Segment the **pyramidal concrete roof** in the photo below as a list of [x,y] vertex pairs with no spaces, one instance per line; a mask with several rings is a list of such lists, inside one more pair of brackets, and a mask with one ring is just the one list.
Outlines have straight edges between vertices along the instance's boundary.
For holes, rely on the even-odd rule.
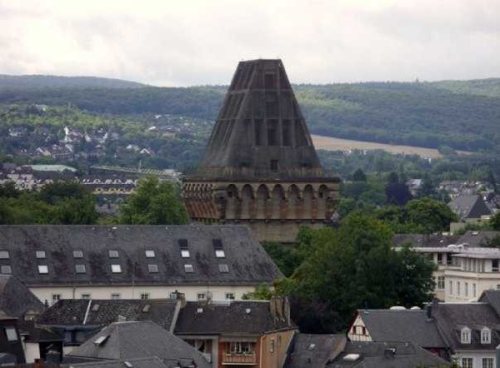
[[310,178],[323,176],[323,171],[315,150],[304,118],[298,104],[281,60],[268,60],[260,59],[240,62],[232,80],[208,143],[207,149],[196,176],[206,179],[273,179]]

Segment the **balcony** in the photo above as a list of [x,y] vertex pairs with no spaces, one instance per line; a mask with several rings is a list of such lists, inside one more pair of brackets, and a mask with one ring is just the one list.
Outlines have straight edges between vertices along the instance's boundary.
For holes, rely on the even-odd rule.
[[256,355],[253,351],[253,353],[224,353],[222,359],[222,364],[225,365],[256,365],[257,363]]

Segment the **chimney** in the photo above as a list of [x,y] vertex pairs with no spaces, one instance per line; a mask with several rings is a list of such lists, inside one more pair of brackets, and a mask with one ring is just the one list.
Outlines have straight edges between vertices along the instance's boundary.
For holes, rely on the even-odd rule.
[[384,351],[384,357],[387,359],[394,359],[396,353],[396,349],[394,348],[386,348]]
[[427,304],[425,310],[426,308],[426,311],[427,319],[430,320],[432,319],[432,306],[431,304]]

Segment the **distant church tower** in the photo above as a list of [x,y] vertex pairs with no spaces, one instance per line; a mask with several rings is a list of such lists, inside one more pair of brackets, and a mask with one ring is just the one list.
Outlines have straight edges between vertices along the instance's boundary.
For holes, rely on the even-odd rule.
[[225,98],[202,161],[195,175],[188,177],[183,183],[183,197],[190,216],[194,221],[248,224],[260,240],[287,242],[293,242],[301,225],[317,227],[330,223],[338,199],[339,179],[334,177],[325,177],[305,122],[288,79],[281,60],[254,60],[240,62]]

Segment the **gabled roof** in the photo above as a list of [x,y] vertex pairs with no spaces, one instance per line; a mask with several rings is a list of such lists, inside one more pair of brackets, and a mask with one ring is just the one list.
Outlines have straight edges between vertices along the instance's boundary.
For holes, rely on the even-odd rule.
[[457,240],[457,244],[466,244],[471,247],[484,247],[488,241],[496,237],[496,236],[500,236],[500,231],[489,231],[484,230],[480,231],[468,231],[464,234]]
[[400,310],[378,309],[376,310],[358,310],[358,314],[364,322],[365,326],[373,341],[378,342],[390,341],[391,342],[409,342],[424,348],[443,348],[447,346],[439,334],[436,323],[433,319],[428,318],[425,310]]
[[149,321],[143,321],[141,322],[120,322],[114,323],[103,329],[99,333],[92,337],[83,344],[75,348],[67,355],[68,359],[77,358],[82,358],[104,360],[112,360],[127,361],[131,359],[157,357],[164,362],[175,362],[179,361],[187,363],[194,361],[197,368],[210,368],[211,366],[199,352],[190,345],[180,339],[161,327],[154,323]]
[[[1,225],[0,230],[0,251],[9,251],[9,259],[0,259],[0,265],[10,265],[13,274],[29,287],[55,285],[76,285],[81,284],[104,285],[203,285],[209,283],[213,285],[257,285],[263,283],[269,283],[283,275],[263,248],[255,239],[248,228],[243,226],[203,225],[185,225],[171,226],[149,225],[120,225],[116,226],[94,225]],[[215,241],[223,248],[224,257],[215,257]],[[182,245],[189,251],[187,259],[181,256]],[[37,265],[46,265],[48,273],[40,273]],[[119,272],[112,272],[111,264],[120,265]],[[36,258],[36,251],[45,252],[42,258]],[[147,250],[154,251],[152,258],[146,255]],[[221,271],[220,264],[229,266]],[[115,251],[112,258],[108,251]],[[184,267],[191,264],[193,269]],[[84,265],[77,270],[76,265]],[[74,250],[79,253],[75,257]]]
[[[493,307],[486,303],[434,303],[432,307],[432,314],[437,322],[440,331],[447,344],[454,350],[484,350],[493,351],[500,343],[500,337],[497,331],[500,331],[500,319]],[[472,331],[470,344],[462,344],[460,332],[463,327],[467,327]],[[480,334],[481,329],[486,327],[492,330],[490,344],[482,344]]]
[[[436,368],[448,367],[452,364],[419,347],[407,342],[348,342],[343,353],[336,358],[333,362],[327,365],[328,368],[356,367],[363,368],[379,368],[383,367],[398,368],[413,368],[417,367]],[[307,368],[307,365],[302,366]]]
[[[304,118],[301,112],[281,60],[260,60],[240,61],[210,137],[204,158],[198,170],[197,176],[210,179],[227,178],[231,180],[243,179],[275,179],[321,177],[323,172]],[[276,169],[269,163],[276,161]]]
[[37,318],[37,324],[47,326],[77,326],[100,327],[106,326],[121,319],[128,321],[152,321],[164,328],[170,330],[174,321],[174,317],[178,302],[176,300],[162,299],[141,300],[137,299],[131,300],[122,299],[118,300],[89,300],[75,299],[73,300],[60,300],[49,308]]
[[448,235],[438,234],[395,234],[392,239],[393,245],[397,247],[402,246],[408,244],[413,247],[429,247],[434,248],[441,247],[445,247],[450,244],[455,244],[459,238],[459,236]]
[[211,303],[189,302],[181,310],[176,324],[175,331],[176,335],[221,335],[228,334],[251,335],[257,336],[269,331],[285,328],[295,328],[292,324],[287,322],[286,317],[280,318],[275,318],[271,312],[269,301],[233,301],[229,303]]
[[486,303],[490,305],[495,311],[498,317],[500,318],[500,290],[489,289],[484,291],[483,292],[478,300],[480,302]]
[[484,215],[492,215],[491,211],[484,201],[480,195],[475,194],[473,195],[461,195],[453,199],[448,205],[453,212],[462,220],[467,219],[480,218]]
[[292,351],[288,356],[285,364],[285,368],[302,368],[306,367],[317,368],[321,368],[326,367],[327,363],[339,355],[344,349],[346,345],[347,339],[344,334],[308,334],[298,333],[293,337],[292,347]]
[[27,312],[37,313],[41,313],[45,308],[42,302],[17,278],[13,276],[0,274],[0,310],[3,310],[6,315],[22,319]]
[[178,367],[177,362],[169,362],[165,363],[157,357],[149,357],[147,358],[140,358],[125,360],[104,360],[88,362],[66,364],[62,367],[87,368],[124,368],[128,367],[137,368],[171,368]]

